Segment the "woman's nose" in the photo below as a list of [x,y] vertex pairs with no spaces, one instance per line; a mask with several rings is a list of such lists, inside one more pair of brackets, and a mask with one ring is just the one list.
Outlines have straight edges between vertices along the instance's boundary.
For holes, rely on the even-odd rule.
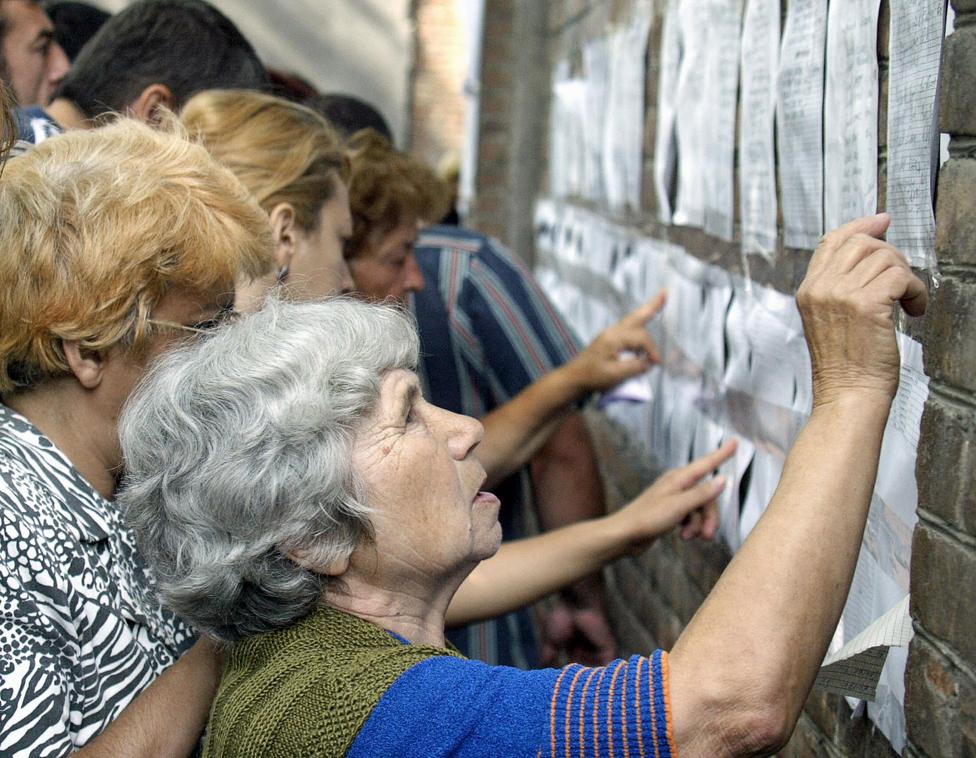
[[408,257],[405,264],[404,279],[404,284],[403,288],[405,292],[418,292],[424,289],[425,283],[424,277],[416,258],[412,251]]
[[484,434],[484,428],[481,422],[469,416],[451,413],[453,425],[451,437],[452,454],[459,460],[465,457],[482,441]]

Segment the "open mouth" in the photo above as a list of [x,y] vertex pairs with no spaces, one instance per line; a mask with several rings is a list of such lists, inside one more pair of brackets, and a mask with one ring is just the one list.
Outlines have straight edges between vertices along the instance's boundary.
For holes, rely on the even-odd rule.
[[500,505],[499,499],[492,493],[484,491],[479,491],[472,502],[476,505]]

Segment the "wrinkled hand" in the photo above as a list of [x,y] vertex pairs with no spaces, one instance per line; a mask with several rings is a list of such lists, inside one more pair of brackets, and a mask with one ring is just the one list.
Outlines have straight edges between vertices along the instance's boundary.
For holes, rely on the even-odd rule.
[[617,656],[617,643],[604,609],[589,605],[578,607],[560,599],[545,614],[541,624],[540,666],[553,667],[565,661],[590,666],[602,666],[611,663]]
[[598,335],[582,352],[565,366],[573,373],[577,385],[587,391],[600,391],[608,389],[631,377],[641,373],[660,361],[660,356],[656,345],[646,330],[646,323],[663,308],[666,297],[663,289],[653,298]]
[[893,306],[899,303],[909,315],[921,315],[927,306],[927,293],[924,285],[912,272],[903,255],[881,238],[891,221],[886,213],[853,221],[825,235],[812,258],[806,276],[797,293],[797,299],[811,356],[815,407],[830,403],[844,395],[871,396],[890,401],[897,389],[900,364],[892,316]]
[[694,460],[686,466],[668,471],[630,503],[612,516],[619,518],[627,532],[632,552],[638,552],[646,548],[652,540],[676,526],[682,523],[681,537],[687,540],[699,536],[710,540],[717,531],[719,523],[717,498],[727,482],[723,476],[704,478],[733,455],[737,445],[733,439],[713,452]]

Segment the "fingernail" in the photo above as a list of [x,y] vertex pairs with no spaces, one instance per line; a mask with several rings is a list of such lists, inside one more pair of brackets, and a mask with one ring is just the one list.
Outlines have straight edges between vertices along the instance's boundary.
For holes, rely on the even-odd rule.
[[727,481],[726,477],[722,475],[718,475],[714,479],[716,490],[722,490],[726,485]]

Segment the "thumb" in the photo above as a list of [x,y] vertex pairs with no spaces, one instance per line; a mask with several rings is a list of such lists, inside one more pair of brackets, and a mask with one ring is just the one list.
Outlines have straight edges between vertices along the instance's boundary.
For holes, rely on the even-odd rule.
[[611,387],[648,370],[652,364],[652,360],[647,357],[639,357],[635,356],[618,359],[607,366],[605,387]]

